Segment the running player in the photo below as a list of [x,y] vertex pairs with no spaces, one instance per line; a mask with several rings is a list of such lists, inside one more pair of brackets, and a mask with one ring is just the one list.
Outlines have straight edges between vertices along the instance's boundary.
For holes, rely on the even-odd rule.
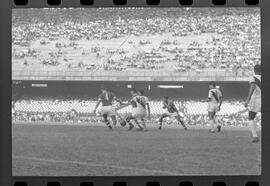
[[187,114],[187,109],[184,105],[182,101],[179,102],[179,106],[178,110],[181,117],[184,118]]
[[162,127],[163,119],[167,117],[175,117],[179,123],[183,126],[186,131],[187,129],[187,128],[183,121],[181,116],[180,115],[178,110],[173,102],[174,101],[168,100],[170,99],[166,96],[164,96],[163,104],[163,108],[167,110],[166,112],[162,114],[159,120],[159,128],[161,131]]
[[[114,126],[115,126],[117,122],[116,118],[116,114],[122,121],[122,118],[118,113],[113,105],[113,102],[116,101],[122,104],[122,102],[118,99],[116,97],[113,93],[109,91],[103,86],[101,88],[101,93],[98,97],[98,101],[97,102],[94,109],[94,113],[96,113],[96,111],[101,102],[102,106],[101,107],[101,114],[104,119],[104,121],[110,130],[112,130]],[[111,125],[109,120],[108,117],[109,116],[110,116],[113,122],[113,125]]]
[[215,82],[210,82],[209,84],[208,101],[208,112],[209,120],[211,127],[210,132],[214,133],[215,131],[215,125],[216,123],[217,125],[217,132],[220,132],[221,130],[221,125],[217,124],[217,123],[216,114],[219,111],[222,104],[222,95],[221,91],[217,88]]
[[261,65],[255,65],[254,68],[254,76],[251,78],[250,83],[250,87],[247,99],[245,103],[245,107],[247,107],[249,112],[249,119],[248,124],[249,124],[252,135],[253,138],[252,143],[258,143],[259,141],[259,139],[256,130],[256,124],[254,120],[258,112],[261,112]]
[[[138,127],[138,131],[142,131],[146,130],[145,119],[147,115],[146,106],[147,108],[147,101],[144,96],[139,95],[143,92],[139,93],[134,89],[130,89],[130,93],[132,97],[128,104],[129,106],[129,103],[132,107],[131,111],[131,115],[126,118],[126,122],[130,125],[129,130],[131,130],[135,127],[134,126],[131,121],[133,120],[139,128]],[[142,125],[140,124],[138,120],[142,121]]]
[[[147,111],[148,120],[152,119],[151,118],[151,111],[149,103],[149,101],[148,96],[147,98],[144,94],[144,92],[145,91],[142,90],[138,91],[138,93],[141,100],[142,98],[142,101],[140,102],[145,103],[140,107],[141,111],[142,109],[144,113],[145,112]],[[146,128],[145,122],[144,121],[143,123],[145,130]],[[143,106],[144,105],[146,106]]]
[[78,113],[75,109],[71,109],[71,110],[68,114],[69,120],[73,121],[74,122],[78,120]]

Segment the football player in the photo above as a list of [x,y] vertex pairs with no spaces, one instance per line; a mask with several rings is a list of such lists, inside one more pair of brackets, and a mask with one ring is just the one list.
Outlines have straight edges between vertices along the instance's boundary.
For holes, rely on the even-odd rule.
[[[122,103],[113,93],[109,91],[103,86],[101,86],[101,93],[98,97],[98,100],[96,104],[94,109],[94,113],[96,113],[97,108],[99,107],[100,103],[102,104],[101,107],[100,113],[102,116],[106,125],[107,125],[110,130],[112,130],[114,126],[115,126],[117,122],[116,117],[117,115],[122,121],[122,118],[116,110],[116,108],[113,104],[114,101],[118,101],[121,105]],[[113,122],[113,124],[112,126],[108,118],[110,116]]]
[[159,120],[159,128],[161,131],[162,127],[163,119],[167,117],[175,117],[179,123],[183,126],[186,131],[187,129],[187,128],[185,124],[184,123],[183,119],[180,115],[178,110],[172,100],[169,100],[169,97],[165,96],[164,95],[163,104],[163,108],[166,109],[166,112],[162,114]]
[[259,139],[256,130],[256,124],[254,120],[258,112],[261,112],[261,65],[255,65],[254,68],[254,76],[251,77],[250,83],[250,87],[249,91],[248,96],[245,103],[245,107],[247,107],[249,112],[249,119],[248,123],[250,127],[251,133],[253,138],[252,143],[258,143],[259,141]]
[[[139,97],[139,99],[143,100],[140,102],[142,103],[140,107],[138,108],[142,110],[142,112],[147,112],[148,120],[152,119],[151,118],[151,111],[149,103],[149,101],[148,96],[147,98],[144,94],[144,92],[145,91],[142,90],[138,91]],[[143,121],[144,128],[146,129],[145,121]]]
[[217,125],[217,132],[220,132],[221,130],[221,124],[220,126],[217,122],[216,113],[219,112],[222,104],[222,95],[221,91],[217,88],[215,82],[210,82],[209,84],[208,101],[208,108],[207,108],[209,120],[211,127],[210,132],[214,133],[215,131],[215,125]]
[[[132,130],[134,127],[133,123],[132,125],[132,120],[134,121],[139,128],[138,127],[138,131],[142,131],[146,130],[145,125],[145,119],[147,115],[146,108],[147,103],[144,97],[140,95],[136,89],[130,89],[130,93],[132,97],[130,101],[126,104],[129,105],[131,105],[131,113],[126,119],[126,121],[129,125],[129,130]],[[140,124],[138,120],[142,121],[142,125]]]

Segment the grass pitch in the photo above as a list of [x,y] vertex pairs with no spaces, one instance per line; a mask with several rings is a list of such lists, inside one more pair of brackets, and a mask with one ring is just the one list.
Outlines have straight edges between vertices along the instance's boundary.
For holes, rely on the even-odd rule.
[[188,131],[184,131],[179,125],[174,127],[164,125],[164,130],[157,130],[157,125],[149,126],[149,131],[145,132],[131,131],[127,131],[127,128],[118,127],[113,131],[109,131],[103,124],[86,126],[73,124],[69,125],[44,124],[40,123],[30,124],[26,123],[24,124],[13,124],[12,134],[13,138],[13,176],[20,176],[121,176],[140,175],[144,176],[159,175],[257,175],[261,173],[261,144],[252,144],[250,134],[247,128],[225,127],[222,132],[213,134],[208,132],[208,128],[200,126],[190,126]]

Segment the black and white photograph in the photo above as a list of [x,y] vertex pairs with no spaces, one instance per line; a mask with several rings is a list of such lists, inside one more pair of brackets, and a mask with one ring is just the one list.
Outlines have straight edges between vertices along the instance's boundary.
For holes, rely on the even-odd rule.
[[261,175],[261,103],[261,15],[260,8],[250,7],[197,8],[193,7],[164,8],[131,7],[119,8],[17,8],[12,10],[12,169],[13,176],[170,176]]

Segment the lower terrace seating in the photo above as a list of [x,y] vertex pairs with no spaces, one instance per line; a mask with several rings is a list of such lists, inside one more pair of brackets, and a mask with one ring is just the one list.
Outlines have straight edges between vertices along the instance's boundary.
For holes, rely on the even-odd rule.
[[[38,113],[55,112],[68,112],[74,109],[79,113],[83,114],[87,114],[93,112],[96,102],[95,100],[37,100],[20,100],[15,103],[15,111],[22,112],[34,112]],[[198,101],[184,101],[183,104],[186,108],[187,114],[194,115],[203,115],[207,114],[207,103]],[[224,101],[220,111],[218,115],[228,115],[233,114],[244,109],[243,103],[239,101]],[[151,114],[156,115],[161,115],[164,111],[162,107],[162,101],[150,101]],[[130,112],[130,106],[128,106],[119,110],[118,112],[122,114]],[[175,102],[177,107],[179,107],[179,102],[177,99]]]

